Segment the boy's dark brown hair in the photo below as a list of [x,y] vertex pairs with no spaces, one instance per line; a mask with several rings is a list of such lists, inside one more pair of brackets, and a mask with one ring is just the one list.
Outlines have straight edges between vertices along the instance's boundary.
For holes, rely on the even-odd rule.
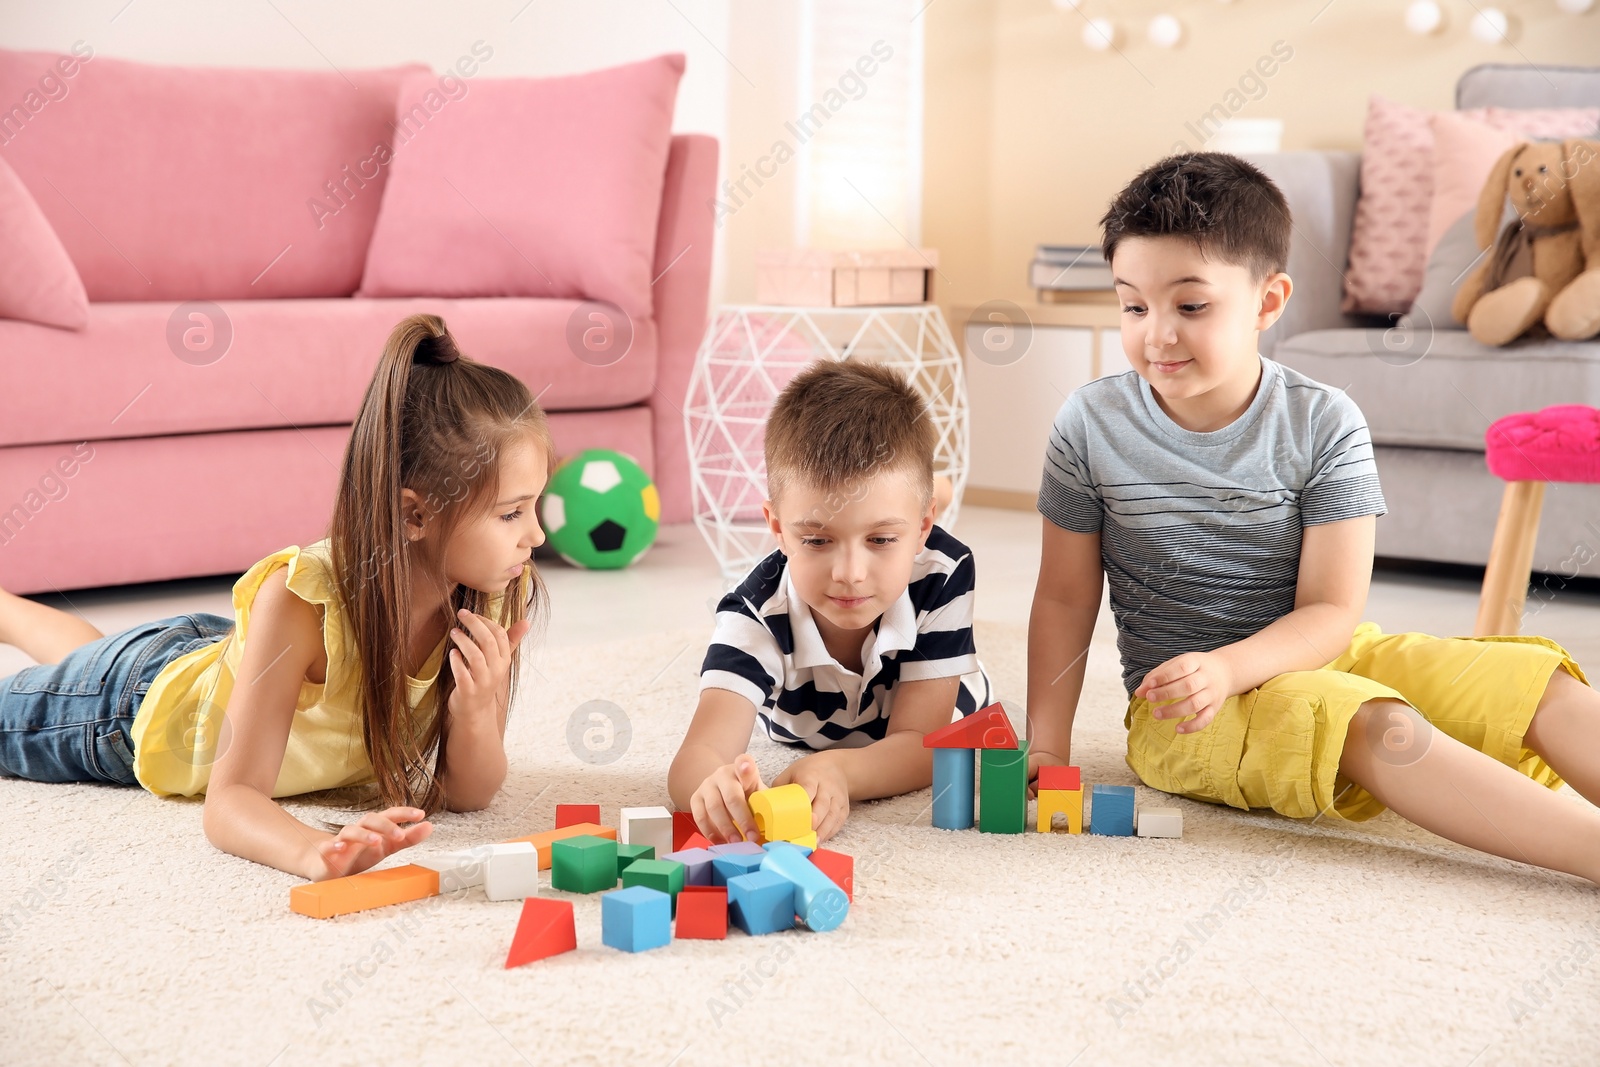
[[1232,154],[1213,152],[1196,152],[1170,156],[1145,169],[1115,196],[1102,218],[1102,252],[1108,264],[1121,240],[1131,237],[1181,236],[1193,239],[1205,257],[1247,268],[1255,282],[1286,269],[1292,228],[1291,214],[1284,196],[1270,178],[1250,163]]
[[886,470],[904,471],[926,501],[933,492],[933,466],[938,437],[925,401],[894,368],[865,361],[823,361],[797,374],[778,395],[766,425],[764,446],[769,496],[774,501],[797,481],[830,494],[859,492],[866,480]]

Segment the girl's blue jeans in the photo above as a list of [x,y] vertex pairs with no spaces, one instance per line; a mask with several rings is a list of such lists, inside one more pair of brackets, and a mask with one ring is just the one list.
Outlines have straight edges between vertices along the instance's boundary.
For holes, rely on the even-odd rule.
[[206,612],[175,616],[140,625],[79,647],[58,663],[32,666],[0,681],[0,775],[46,782],[97,782],[136,785],[131,727],[141,701],[160,671],[174,659],[224,638],[233,626],[232,620]]

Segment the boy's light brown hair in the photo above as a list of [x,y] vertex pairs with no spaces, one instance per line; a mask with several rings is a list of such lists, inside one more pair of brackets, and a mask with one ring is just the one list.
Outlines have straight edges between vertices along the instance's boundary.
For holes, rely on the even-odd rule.
[[765,454],[769,498],[776,502],[788,488],[801,483],[831,495],[859,493],[869,479],[887,470],[903,471],[926,503],[933,493],[933,466],[938,437],[924,400],[897,370],[865,361],[823,361],[797,374],[778,395],[765,429]]

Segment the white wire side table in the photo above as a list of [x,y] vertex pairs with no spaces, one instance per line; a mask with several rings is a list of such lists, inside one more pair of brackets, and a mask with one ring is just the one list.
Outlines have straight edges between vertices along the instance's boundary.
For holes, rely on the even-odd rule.
[[765,423],[778,392],[802,369],[820,359],[873,361],[898,369],[927,401],[939,437],[933,469],[950,480],[954,496],[937,521],[945,528],[952,527],[958,515],[969,468],[969,410],[961,355],[936,304],[901,306],[836,307],[724,306],[716,310],[696,356],[684,408],[695,523],[718,561],[725,582],[731,587],[775,547],[762,515],[766,484],[763,448]]

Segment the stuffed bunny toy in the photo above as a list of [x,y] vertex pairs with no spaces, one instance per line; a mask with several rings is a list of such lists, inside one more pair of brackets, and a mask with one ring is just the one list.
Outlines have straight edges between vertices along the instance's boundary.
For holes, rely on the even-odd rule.
[[[1560,142],[1521,143],[1507,150],[1497,161],[1481,193],[1474,222],[1477,245],[1490,251],[1459,289],[1452,303],[1452,315],[1467,326],[1473,338],[1486,345],[1504,345],[1530,331],[1566,340],[1585,340],[1600,333],[1600,140],[1567,140]],[[1496,235],[1508,196],[1517,216]]]

